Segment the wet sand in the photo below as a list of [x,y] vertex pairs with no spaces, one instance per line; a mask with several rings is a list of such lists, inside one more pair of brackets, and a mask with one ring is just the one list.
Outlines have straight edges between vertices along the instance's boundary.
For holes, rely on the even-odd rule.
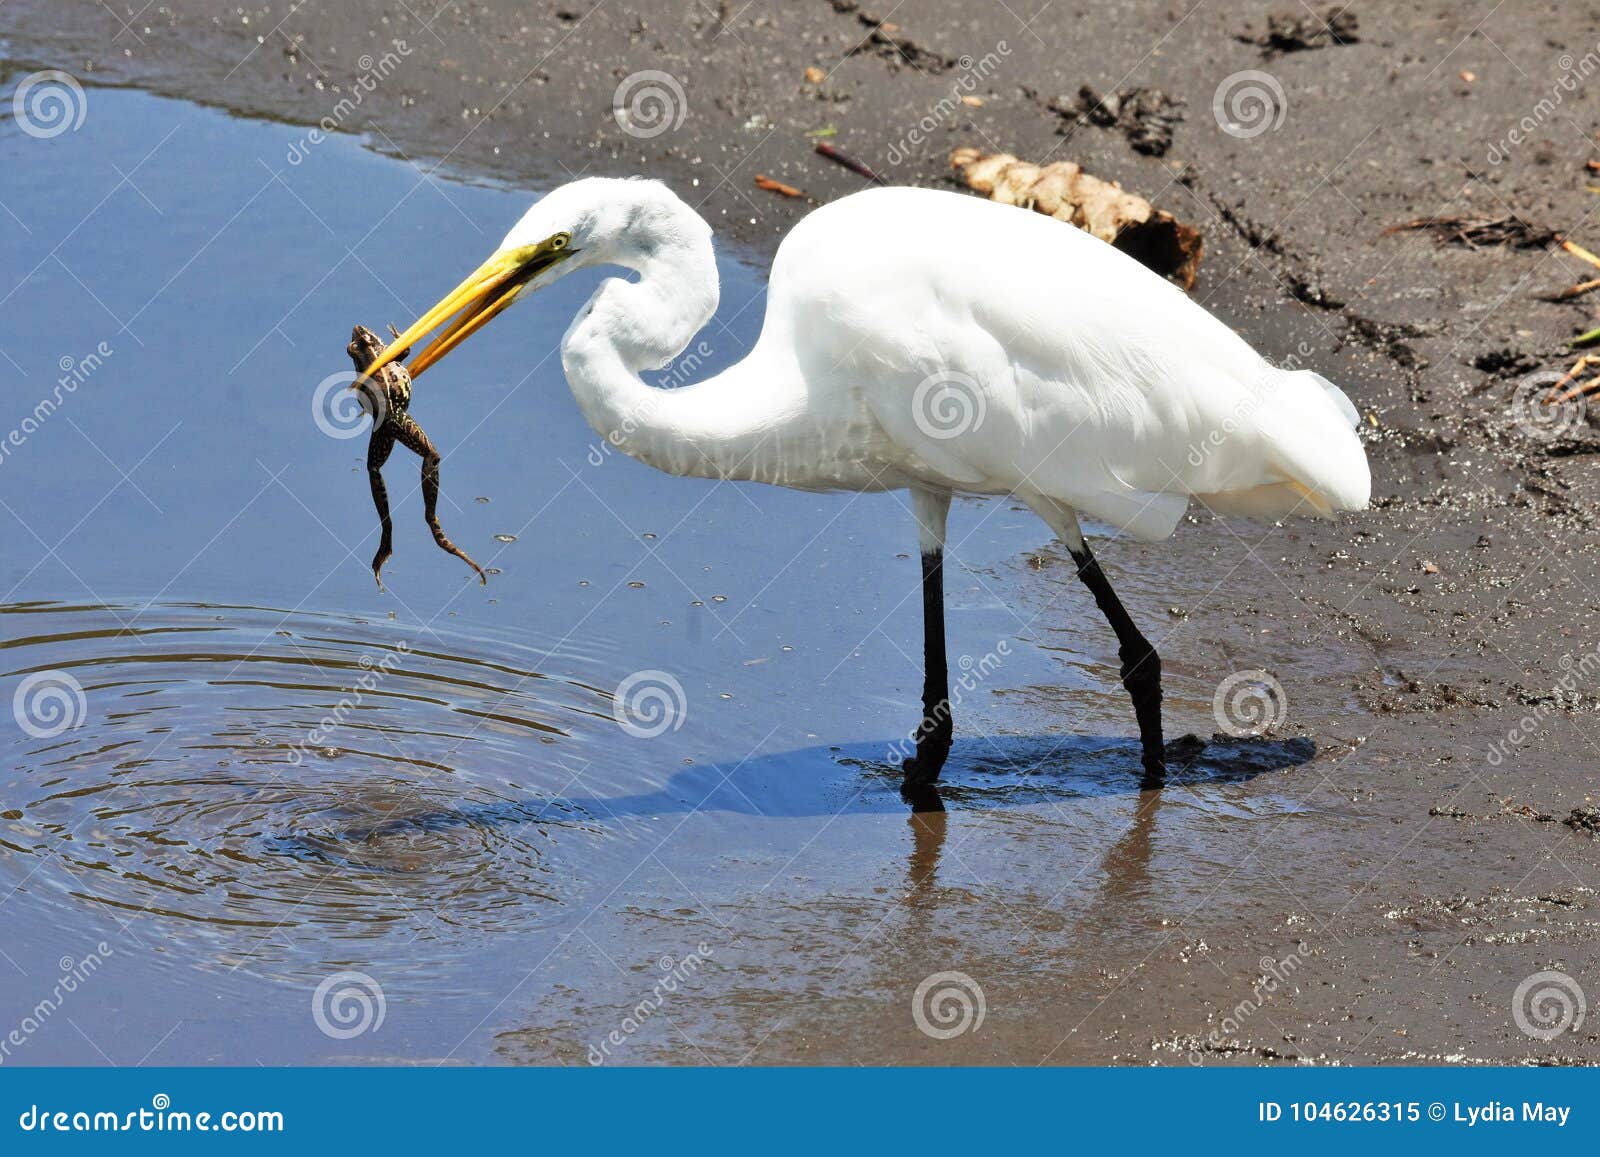
[[[1512,992],[1528,974],[1557,968],[1596,988],[1594,839],[1554,821],[1593,801],[1597,693],[1591,656],[1600,619],[1592,540],[1600,438],[1586,419],[1551,437],[1515,413],[1517,383],[1535,369],[1566,370],[1565,341],[1592,325],[1590,305],[1535,300],[1594,271],[1557,252],[1448,246],[1385,228],[1426,214],[1522,214],[1597,248],[1592,96],[1568,92],[1525,142],[1494,151],[1600,37],[1588,12],[1556,4],[1515,12],[1486,5],[1362,10],[1361,42],[1267,59],[1233,35],[1265,14],[1263,5],[1117,6],[985,16],[941,0],[894,11],[903,33],[955,68],[921,72],[864,41],[860,13],[827,3],[671,9],[493,4],[447,8],[424,27],[403,6],[361,2],[314,11],[173,2],[123,27],[97,3],[13,1],[6,34],[16,73],[44,65],[298,125],[329,117],[373,56],[403,37],[410,54],[339,123],[383,151],[537,189],[580,173],[647,173],[704,193],[704,215],[759,260],[806,207],[752,188],[760,171],[828,201],[860,180],[812,154],[805,132],[836,125],[833,142],[902,182],[941,185],[949,146],[980,143],[1031,158],[1066,154],[1203,228],[1207,249],[1195,295],[1274,359],[1296,357],[1344,385],[1368,421],[1375,509],[1335,524],[1221,525],[1199,515],[1166,545],[1106,541],[1099,553],[1173,674],[1173,730],[1206,730],[1208,693],[1229,673],[1264,667],[1286,688],[1289,710],[1280,735],[1308,739],[1316,754],[1263,774],[1144,801],[1125,789],[1094,808],[1039,802],[1027,822],[954,791],[943,821],[887,809],[858,818],[876,860],[829,839],[827,863],[806,861],[806,836],[747,831],[715,865],[717,844],[665,844],[651,884],[521,972],[484,979],[504,989],[467,1059],[576,1062],[653,987],[662,956],[716,948],[662,1016],[628,1037],[625,1059],[669,1063],[1191,1063],[1596,1060],[1593,1028],[1543,1044],[1515,1027]],[[973,598],[1001,597],[1034,626],[1042,669],[1003,690],[1003,729],[1024,737],[1080,730],[1126,736],[1112,648],[1040,527],[1031,543],[992,558]],[[1117,131],[1086,125],[1064,145],[1042,100],[1084,85],[1158,85],[1187,103],[1167,157],[1141,157]],[[682,126],[643,142],[620,131],[611,109],[618,83],[648,67],[671,72],[686,92]],[[984,1024],[945,1041],[920,1032],[910,1012],[918,982],[944,970],[970,975],[984,990]],[[1223,79],[1247,68],[1270,72],[1286,94],[1284,123],[1255,137],[1222,132],[1211,106]],[[1001,61],[974,91],[985,101],[919,125],[952,93],[964,56]],[[981,712],[950,773],[958,788],[983,782]],[[678,856],[702,864],[705,896],[684,898]],[[820,616],[793,617],[795,642]]]

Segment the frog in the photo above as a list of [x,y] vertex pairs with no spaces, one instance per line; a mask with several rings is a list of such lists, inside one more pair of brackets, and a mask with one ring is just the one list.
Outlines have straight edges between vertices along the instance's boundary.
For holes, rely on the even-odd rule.
[[[361,325],[355,325],[347,351],[359,376],[353,386],[363,393],[363,404],[373,418],[366,463],[373,502],[380,520],[381,542],[370,564],[380,591],[384,590],[381,570],[392,554],[392,522],[382,470],[397,441],[422,458],[421,477],[426,522],[438,547],[466,562],[477,574],[482,586],[488,581],[484,569],[447,537],[436,514],[442,456],[422,428],[409,413],[412,396],[412,378],[402,363],[409,357],[410,349],[400,351],[395,360],[381,369],[375,378],[367,376],[367,369],[388,349],[380,335]],[[390,334],[397,339],[400,332],[391,324]]]

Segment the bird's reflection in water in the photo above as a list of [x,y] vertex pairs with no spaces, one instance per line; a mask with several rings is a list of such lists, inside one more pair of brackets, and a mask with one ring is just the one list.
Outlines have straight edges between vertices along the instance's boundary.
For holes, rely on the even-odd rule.
[[[1108,849],[1102,861],[1102,905],[1095,905],[1096,910],[1116,911],[1103,905],[1122,906],[1143,894],[1149,883],[1149,871],[1157,817],[1165,803],[1165,784],[1144,782],[1135,801],[1131,825]],[[908,824],[912,838],[907,864],[906,903],[914,907],[928,907],[935,901],[937,874],[948,831],[948,814],[938,788],[931,785],[901,793],[911,809]]]
[[931,901],[941,854],[946,840],[948,817],[942,798],[936,786],[928,785],[902,794],[911,806],[909,824],[912,835],[912,849],[908,861],[907,886],[907,902],[918,907]]
[[[1157,814],[1164,805],[1166,788],[1162,786],[1142,786],[1135,803],[1131,826],[1109,848],[1102,862],[1102,905],[1096,905],[1095,910],[1114,911],[1144,893],[1148,885],[1151,854]],[[1116,905],[1112,908],[1103,908],[1103,904]]]

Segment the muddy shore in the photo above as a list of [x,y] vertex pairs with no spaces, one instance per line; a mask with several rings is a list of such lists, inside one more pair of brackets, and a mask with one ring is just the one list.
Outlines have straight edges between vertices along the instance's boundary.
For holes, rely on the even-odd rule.
[[[861,948],[883,967],[867,994],[798,983],[779,1002],[758,977],[726,979],[720,1011],[701,1014],[696,1033],[714,1059],[755,1063],[1341,1063],[1597,1061],[1600,1036],[1591,1025],[1546,1045],[1515,1027],[1511,993],[1526,975],[1559,968],[1600,992],[1600,853],[1591,834],[1558,821],[1594,801],[1600,742],[1600,586],[1594,528],[1600,504],[1600,429],[1585,415],[1554,427],[1515,405],[1527,376],[1571,365],[1570,338],[1595,326],[1592,301],[1538,298],[1600,272],[1551,247],[1465,246],[1388,228],[1424,216],[1522,216],[1600,251],[1594,80],[1563,84],[1600,45],[1600,11],[1588,4],[1361,6],[1357,41],[1274,55],[1239,38],[1274,9],[1266,3],[1047,5],[1039,13],[934,0],[883,9],[836,0],[713,5],[474,2],[424,10],[377,0],[301,6],[175,0],[143,9],[84,0],[11,0],[4,35],[12,70],[61,67],[91,84],[136,86],[254,116],[365,134],[375,149],[534,189],[587,173],[658,175],[688,194],[721,234],[767,253],[807,208],[857,189],[862,179],[812,152],[816,132],[898,183],[948,186],[947,151],[958,144],[1077,161],[1202,229],[1207,250],[1193,294],[1273,359],[1296,358],[1344,385],[1363,415],[1374,474],[1374,509],[1336,524],[1222,525],[1198,514],[1166,545],[1106,541],[1099,552],[1176,676],[1203,687],[1236,670],[1268,669],[1288,693],[1282,734],[1310,738],[1318,754],[1269,786],[1296,795],[1306,814],[1205,857],[1228,864],[1150,940],[1119,939],[1116,893],[1087,916],[1051,923],[1059,881],[1039,880],[1031,914],[984,904],[981,884],[967,881],[945,929],[887,927]],[[1143,155],[1115,127],[1069,125],[1050,105],[1087,84],[1102,92],[1154,85],[1183,103],[1166,155]],[[983,978],[990,1016],[981,1031],[944,1042],[908,1030],[906,1006],[917,979],[945,967]],[[618,87],[641,70],[662,70],[681,88],[683,121],[652,137],[629,135],[613,113]],[[1229,132],[1213,106],[1224,82],[1253,69],[1280,86],[1282,115],[1262,131]],[[1064,554],[1043,546],[1007,580],[1021,605],[1077,607]],[[508,1029],[505,1059],[582,1061],[553,1032]],[[1252,1016],[1229,1018],[1275,960],[1301,961]],[[1158,557],[1190,574],[1200,595],[1179,604],[1147,575]],[[804,191],[794,200],[755,188],[758,172]],[[1249,894],[1221,916],[1204,899],[1226,889]],[[707,1054],[663,1047],[651,1060],[698,1064]],[[1106,689],[1115,694],[1113,645],[1101,640]],[[1022,955],[1008,933],[1020,917],[1034,930]],[[967,260],[984,261],[983,238],[956,238]],[[800,946],[811,914],[797,914],[784,934]],[[1140,834],[1107,831],[1108,856]]]

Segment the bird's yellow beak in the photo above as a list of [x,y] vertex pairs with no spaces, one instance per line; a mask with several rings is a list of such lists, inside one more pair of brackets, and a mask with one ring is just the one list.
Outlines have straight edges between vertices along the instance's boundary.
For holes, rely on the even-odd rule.
[[572,254],[565,233],[535,244],[498,251],[387,346],[385,352],[367,368],[362,380],[369,379],[453,316],[449,325],[413,359],[407,370],[414,379],[510,305],[525,286],[544,271]]

